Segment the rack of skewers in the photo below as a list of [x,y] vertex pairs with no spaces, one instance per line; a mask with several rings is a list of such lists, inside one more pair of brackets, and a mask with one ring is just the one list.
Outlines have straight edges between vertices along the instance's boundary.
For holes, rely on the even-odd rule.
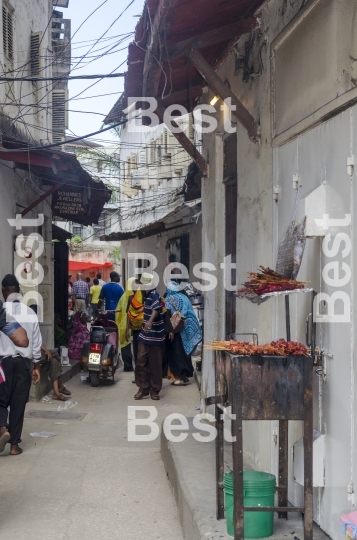
[[215,350],[226,351],[236,355],[253,356],[280,356],[284,357],[289,356],[309,357],[309,351],[306,346],[298,342],[290,341],[286,341],[284,338],[270,343],[262,345],[257,345],[253,343],[243,342],[231,340],[227,341],[211,341],[206,345],[204,346],[205,350]]
[[306,287],[306,282],[298,281],[294,279],[289,279],[268,267],[259,266],[258,272],[248,272],[249,280],[243,284],[243,287],[238,290],[236,294],[239,298],[244,298],[258,304],[262,303],[272,296],[284,295],[296,293],[303,293],[310,292],[313,290]]

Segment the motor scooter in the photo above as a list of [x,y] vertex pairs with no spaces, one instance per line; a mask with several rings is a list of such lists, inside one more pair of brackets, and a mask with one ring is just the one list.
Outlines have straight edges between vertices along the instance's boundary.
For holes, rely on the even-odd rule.
[[84,372],[89,373],[90,382],[92,387],[98,387],[101,376],[104,380],[111,376],[114,385],[114,379],[115,373],[119,365],[120,355],[118,344],[118,328],[114,321],[108,318],[109,314],[116,313],[116,311],[97,311],[90,329],[90,341],[83,344],[81,358],[82,368]]

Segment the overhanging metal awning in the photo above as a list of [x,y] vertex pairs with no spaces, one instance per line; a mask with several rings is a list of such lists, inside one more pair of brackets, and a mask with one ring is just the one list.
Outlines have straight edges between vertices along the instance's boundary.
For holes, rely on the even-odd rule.
[[105,241],[122,241],[137,238],[142,239],[169,231],[181,227],[198,222],[201,214],[201,199],[182,204],[170,213],[165,216],[162,220],[154,222],[143,227],[130,231],[122,231],[113,233],[101,237],[100,240]]
[[130,44],[128,50],[128,71],[126,75],[124,94],[106,117],[105,123],[117,122],[127,107],[129,97],[155,97],[158,101],[158,115],[161,120],[163,112],[168,105],[177,104],[185,107],[190,113],[197,104],[197,100],[202,94],[202,87],[207,85],[223,99],[229,96],[236,107],[236,117],[246,128],[251,139],[256,141],[259,137],[259,126],[247,109],[250,103],[242,104],[216,72],[218,68],[231,51],[239,37],[259,27],[259,20],[254,14],[266,0],[237,0],[233,1],[211,0],[157,0],[146,0],[143,12],[135,31],[135,41]]
[[52,240],[57,240],[61,242],[64,242],[71,239],[73,235],[69,232],[62,228],[52,223]]
[[[22,215],[26,214],[44,200],[54,193],[65,193],[67,197],[66,205],[62,202],[62,206],[58,204],[59,195],[56,200],[58,205],[51,205],[55,215],[85,225],[97,224],[105,203],[110,200],[111,192],[103,182],[94,180],[88,172],[83,169],[75,155],[51,149],[32,148],[28,144],[6,135],[2,135],[2,147],[0,153],[0,159],[14,162],[17,168],[28,171],[41,180],[43,186],[47,186],[47,190],[27,208],[23,210]],[[80,204],[69,204],[73,193],[82,199]]]

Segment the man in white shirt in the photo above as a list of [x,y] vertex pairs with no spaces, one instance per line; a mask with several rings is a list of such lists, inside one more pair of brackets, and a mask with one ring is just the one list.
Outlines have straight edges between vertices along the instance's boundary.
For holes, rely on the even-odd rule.
[[97,273],[96,276],[99,282],[99,284],[102,288],[106,283],[102,278],[102,277],[101,273]]
[[[6,335],[0,331],[0,353],[2,368],[5,374],[5,382],[0,385],[0,451],[3,451],[7,442],[11,444],[10,455],[20,455],[23,451],[19,446],[24,418],[25,408],[28,401],[31,384],[31,362],[33,362],[32,378],[35,384],[40,380],[40,372],[38,363],[41,359],[41,350],[42,340],[38,320],[34,311],[20,302],[19,283],[14,275],[9,274],[2,280],[2,291],[5,302],[4,307],[8,315],[13,317],[27,333],[28,343],[27,347],[19,347]],[[8,408],[10,409],[9,416],[9,426],[7,431]]]

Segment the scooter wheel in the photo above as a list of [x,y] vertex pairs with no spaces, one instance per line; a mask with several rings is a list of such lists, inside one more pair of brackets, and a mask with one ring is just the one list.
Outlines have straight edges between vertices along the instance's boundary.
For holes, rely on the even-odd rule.
[[90,377],[90,382],[92,387],[97,387],[99,386],[99,382],[100,376],[99,372],[93,371],[91,371],[89,375]]

